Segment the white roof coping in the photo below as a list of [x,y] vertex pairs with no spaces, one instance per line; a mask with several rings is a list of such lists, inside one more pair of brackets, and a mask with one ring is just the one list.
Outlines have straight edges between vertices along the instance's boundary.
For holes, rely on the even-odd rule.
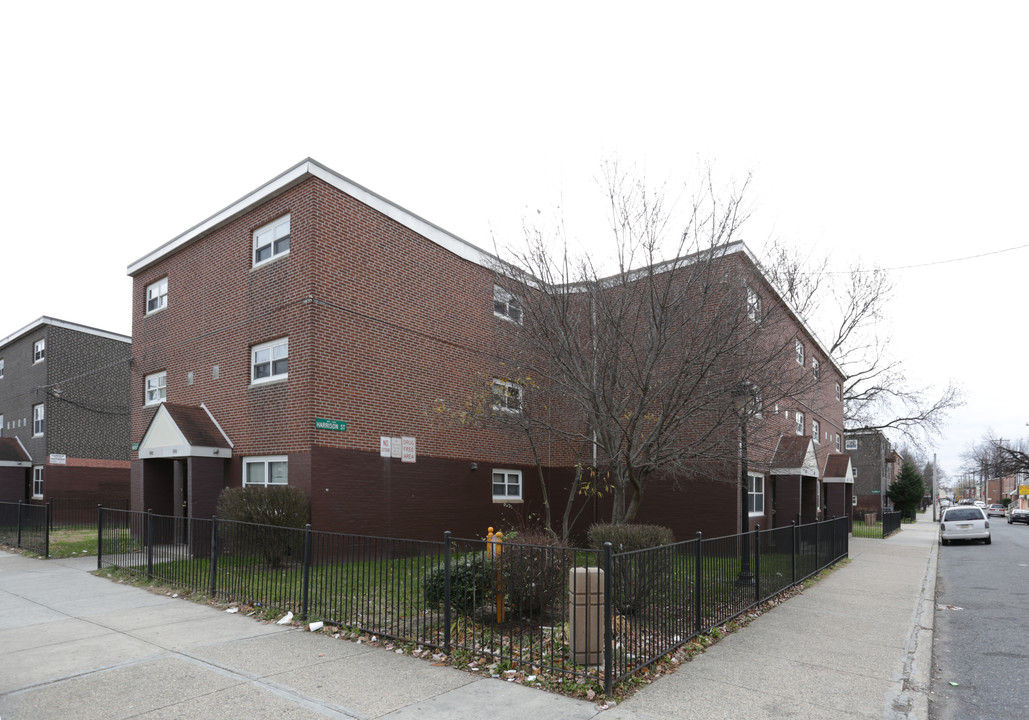
[[25,326],[14,333],[0,340],[0,348],[4,347],[26,335],[46,326],[51,326],[63,328],[127,343],[131,343],[131,337],[91,327],[43,316]]

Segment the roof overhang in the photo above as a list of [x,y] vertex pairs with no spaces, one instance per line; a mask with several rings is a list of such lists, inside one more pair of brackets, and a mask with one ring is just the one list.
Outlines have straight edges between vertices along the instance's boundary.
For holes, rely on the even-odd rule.
[[166,406],[162,404],[151,421],[138,448],[138,458],[143,459],[198,457],[230,458],[233,453],[233,445],[205,405],[201,405],[223,441],[216,444],[197,444],[190,441]]
[[[778,449],[774,458],[781,463],[773,461],[773,465],[769,472],[773,475],[791,475],[817,478],[819,476],[817,458],[811,438],[803,438],[807,441],[801,453],[790,452],[784,453],[785,457],[781,457]],[[784,443],[780,437],[780,451]]]
[[0,467],[22,467],[27,468],[32,466],[33,462],[30,454],[27,450],[19,437],[14,436],[14,439],[26,459],[24,460],[0,460]]
[[849,455],[837,454],[829,454],[826,459],[825,469],[822,478],[824,483],[853,484],[854,480],[851,461]]
[[26,335],[46,326],[59,327],[131,344],[131,337],[91,327],[69,322],[46,316],[42,316],[8,336],[0,340],[0,348],[5,346]]

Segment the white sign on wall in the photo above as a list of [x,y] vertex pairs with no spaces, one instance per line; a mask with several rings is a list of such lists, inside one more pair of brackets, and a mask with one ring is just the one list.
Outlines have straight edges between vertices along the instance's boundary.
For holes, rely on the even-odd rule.
[[392,437],[391,440],[391,458],[402,458],[402,442],[400,437]]
[[391,457],[391,438],[383,436],[380,439],[380,457],[387,458]]
[[54,465],[59,464],[66,464],[66,454],[49,454],[49,463]]
[[413,437],[402,437],[402,462],[412,463],[416,462],[416,439]]

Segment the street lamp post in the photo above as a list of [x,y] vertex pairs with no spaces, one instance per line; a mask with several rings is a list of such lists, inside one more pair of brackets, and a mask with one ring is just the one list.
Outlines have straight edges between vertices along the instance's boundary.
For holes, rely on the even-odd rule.
[[754,386],[750,383],[742,382],[737,387],[733,397],[735,408],[740,419],[740,499],[741,535],[741,561],[740,570],[736,583],[737,587],[753,586],[755,581],[750,566],[749,517],[749,484],[748,467],[747,424],[756,394]]

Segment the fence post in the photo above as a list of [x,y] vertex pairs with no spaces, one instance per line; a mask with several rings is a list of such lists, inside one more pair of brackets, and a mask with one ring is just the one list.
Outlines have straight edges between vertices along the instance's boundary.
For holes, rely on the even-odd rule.
[[795,520],[791,524],[792,529],[791,538],[792,536],[791,549],[791,584],[796,586],[797,580],[797,552],[798,540],[797,536],[798,526]]
[[51,507],[50,502],[44,505],[45,511],[44,542],[44,551],[43,555],[44,559],[49,559],[49,547],[50,525],[52,520],[51,513]]
[[760,532],[760,524],[756,524],[753,532],[755,565],[754,570],[754,581],[755,589],[754,600],[755,604],[759,603],[761,596],[760,588],[761,582]]
[[53,506],[53,499],[49,499],[45,504],[47,508],[46,516],[47,530],[51,529],[52,524],[53,520],[53,514],[52,510]]
[[304,546],[302,592],[301,620],[306,621],[308,617],[309,603],[309,590],[311,559],[311,533],[312,527],[310,523],[306,523],[304,533]]
[[218,534],[219,530],[218,521],[218,515],[213,515],[211,525],[210,557],[209,590],[209,596],[213,598],[216,596],[217,588],[217,571],[218,549]]
[[100,570],[102,566],[103,544],[103,505],[98,502],[97,509],[97,569]]
[[611,542],[604,542],[604,591],[605,595],[604,604],[604,679],[605,695],[610,697],[613,693],[613,625],[612,574],[613,570],[612,547]]
[[451,651],[451,587],[450,583],[451,579],[451,557],[450,553],[451,541],[451,531],[444,531],[444,651],[448,653]]
[[703,602],[703,557],[702,532],[696,531],[696,552],[694,586],[695,618],[695,630],[698,635],[703,631],[703,616],[702,612]]
[[822,568],[820,548],[821,542],[821,523],[817,521],[815,523],[815,533],[816,537],[815,548],[815,553],[816,567],[819,572]]
[[20,548],[22,543],[22,530],[23,522],[22,517],[23,513],[22,512],[23,500],[19,499],[18,503],[17,520],[17,542],[16,546]]
[[146,523],[145,538],[147,549],[147,576],[148,580],[152,580],[153,576],[153,527],[152,529],[153,520],[152,509],[148,509],[146,513]]

